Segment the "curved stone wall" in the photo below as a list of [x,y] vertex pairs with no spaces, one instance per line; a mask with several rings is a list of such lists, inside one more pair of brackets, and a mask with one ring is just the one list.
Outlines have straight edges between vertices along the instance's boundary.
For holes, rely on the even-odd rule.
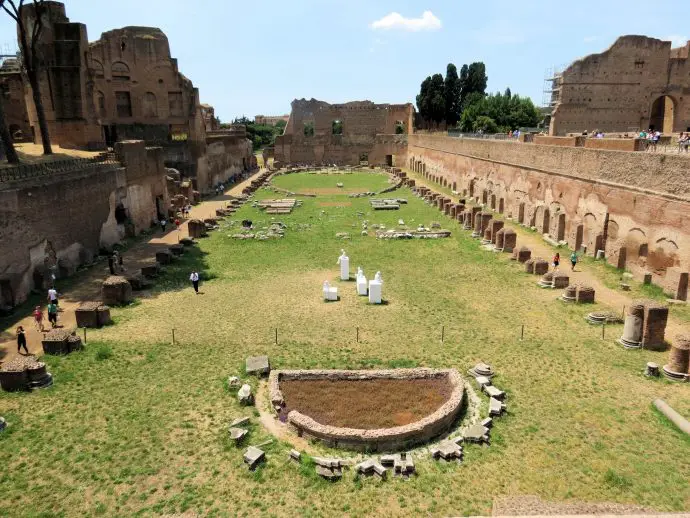
[[418,368],[414,369],[370,370],[276,370],[271,372],[269,379],[269,396],[274,408],[284,406],[284,400],[280,387],[281,380],[306,380],[329,379],[354,380],[379,379],[420,379],[447,376],[453,388],[450,397],[440,408],[422,419],[404,426],[379,429],[359,429],[338,427],[321,424],[296,410],[290,411],[287,417],[287,424],[300,436],[319,440],[328,446],[365,451],[392,451],[406,449],[428,441],[448,430],[459,417],[464,403],[464,391],[462,378],[456,369],[435,369]]

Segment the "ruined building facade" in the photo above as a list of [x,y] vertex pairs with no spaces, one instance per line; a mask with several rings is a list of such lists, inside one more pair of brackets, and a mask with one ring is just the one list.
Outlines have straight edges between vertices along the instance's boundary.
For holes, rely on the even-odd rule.
[[607,132],[636,132],[642,129],[654,128],[667,134],[689,130],[690,126],[690,63],[688,59],[690,44],[674,49],[671,42],[642,36],[622,36],[606,51],[577,60],[553,78],[551,123],[550,134],[557,136],[596,130]]
[[373,155],[378,134],[408,135],[413,129],[413,104],[375,104],[369,101],[359,101],[342,104],[331,104],[313,99],[309,100],[302,99],[291,102],[291,113],[283,135],[277,137],[275,143],[275,160],[279,163],[315,163],[358,164],[364,162],[377,161]]
[[[127,27],[104,32],[99,40],[89,43],[86,25],[69,21],[64,4],[47,0],[39,48],[44,66],[40,76],[41,93],[52,142],[66,148],[98,150],[113,147],[116,142],[137,139],[163,147],[166,165],[178,165],[186,176],[194,177],[198,189],[203,192],[211,190],[213,177],[225,181],[242,172],[237,164],[251,164],[251,145],[227,147],[229,152],[241,152],[240,156],[227,157],[234,166],[224,171],[214,171],[207,160],[207,132],[217,130],[213,107],[200,104],[198,89],[179,71],[176,59],[172,58],[167,37],[160,29],[149,27]],[[24,80],[20,88],[15,85],[22,75],[0,70],[0,86],[5,92],[6,105],[23,104],[24,111],[13,109],[8,118],[9,125],[20,129],[38,143],[41,137],[28,83]],[[35,17],[34,4],[26,4],[20,14],[29,28],[33,25]]]

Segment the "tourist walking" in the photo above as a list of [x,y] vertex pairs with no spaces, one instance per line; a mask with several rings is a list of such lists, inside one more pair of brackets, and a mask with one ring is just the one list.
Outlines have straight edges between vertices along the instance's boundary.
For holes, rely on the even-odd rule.
[[33,313],[34,323],[36,327],[36,329],[40,332],[44,332],[43,318],[43,314],[40,306],[36,306],[34,311]]
[[560,254],[558,253],[556,253],[553,259],[553,268],[557,270],[559,266],[560,260]]
[[190,281],[192,282],[195,293],[197,296],[199,292],[198,287],[199,289],[199,276],[198,272],[195,270],[191,273],[190,277]]
[[575,267],[578,261],[578,257],[576,252],[575,251],[571,254],[570,259],[572,267],[571,270],[574,271],[575,271]]
[[115,259],[114,254],[112,254],[108,256],[108,262],[109,270],[111,275],[115,275],[115,271],[114,267],[115,263]]
[[19,326],[16,331],[17,339],[17,352],[20,353],[22,348],[23,348],[28,356],[29,352],[28,352],[26,337],[24,328],[21,326]]
[[57,305],[52,302],[48,304],[47,309],[48,315],[48,319],[52,326],[52,328],[55,328],[57,324],[57,312],[58,310]]
[[57,291],[53,288],[48,289],[48,301],[55,304],[56,306],[60,305],[58,303],[58,295]]
[[164,216],[160,221],[160,225],[163,232],[165,232],[166,228],[167,222]]

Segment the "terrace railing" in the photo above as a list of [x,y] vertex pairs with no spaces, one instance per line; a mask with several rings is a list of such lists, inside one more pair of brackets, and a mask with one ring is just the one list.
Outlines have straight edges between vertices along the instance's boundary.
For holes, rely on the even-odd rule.
[[37,164],[22,164],[15,166],[0,168],[0,184],[5,183],[79,171],[95,166],[110,166],[121,165],[118,161],[104,153],[95,157],[83,158],[74,158],[36,163]]

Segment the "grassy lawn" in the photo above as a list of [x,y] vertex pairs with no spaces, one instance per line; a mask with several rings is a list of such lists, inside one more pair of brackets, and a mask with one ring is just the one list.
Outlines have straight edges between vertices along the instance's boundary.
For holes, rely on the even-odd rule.
[[[284,240],[242,241],[228,237],[237,231],[227,223],[169,269],[151,294],[129,307],[113,310],[115,325],[89,333],[86,350],[64,358],[46,358],[56,382],[50,390],[28,394],[0,394],[0,412],[11,424],[0,436],[2,512],[10,516],[128,516],[193,511],[203,515],[305,516],[434,514],[439,515],[490,514],[494,496],[535,494],[547,500],[609,501],[647,506],[659,511],[690,510],[690,441],[652,409],[651,400],[660,396],[682,414],[690,415],[687,385],[647,379],[641,374],[647,361],[664,364],[668,353],[625,350],[614,342],[623,326],[609,326],[602,341],[601,329],[587,325],[583,316],[600,305],[585,307],[558,303],[555,291],[536,288],[536,280],[505,255],[486,252],[454,223],[404,189],[391,195],[410,200],[400,211],[372,212],[368,199],[332,194],[307,199],[290,215],[272,217],[246,205],[232,219],[251,219],[258,228],[280,220],[288,226]],[[495,422],[491,448],[467,446],[463,465],[439,465],[419,456],[417,463],[418,476],[410,480],[355,480],[349,471],[339,483],[327,483],[286,459],[291,445],[277,439],[265,448],[269,461],[253,474],[242,465],[242,451],[227,439],[227,424],[237,416],[251,415],[253,423],[246,445],[260,443],[272,437],[258,422],[254,409],[242,409],[224,383],[229,375],[241,374],[246,356],[268,353],[274,368],[456,367],[463,373],[478,360],[491,363],[498,372],[494,384],[508,392],[508,415]],[[336,175],[291,174],[276,178],[275,185],[292,190],[330,189],[339,181],[358,192],[386,187],[387,176],[366,174]],[[454,234],[446,240],[381,241],[360,235],[362,220],[394,227],[400,218],[411,226],[439,221]],[[385,305],[371,306],[355,293],[355,282],[339,282],[336,261],[342,247],[349,252],[352,272],[361,265],[369,277],[381,270]],[[320,286],[327,278],[340,288],[340,302],[322,303]],[[195,296],[187,279],[193,266],[201,270],[203,295]],[[261,189],[256,197],[275,198],[276,193]],[[335,239],[338,232],[350,232],[351,240]],[[526,325],[524,341],[519,339],[522,324]]]
[[[366,191],[377,192],[389,186],[388,176],[383,174],[375,174],[360,172],[355,173],[311,174],[299,173],[285,174],[274,177],[273,184],[277,187],[295,192],[323,195],[334,195],[365,192]],[[344,187],[337,187],[336,183],[342,183]]]

